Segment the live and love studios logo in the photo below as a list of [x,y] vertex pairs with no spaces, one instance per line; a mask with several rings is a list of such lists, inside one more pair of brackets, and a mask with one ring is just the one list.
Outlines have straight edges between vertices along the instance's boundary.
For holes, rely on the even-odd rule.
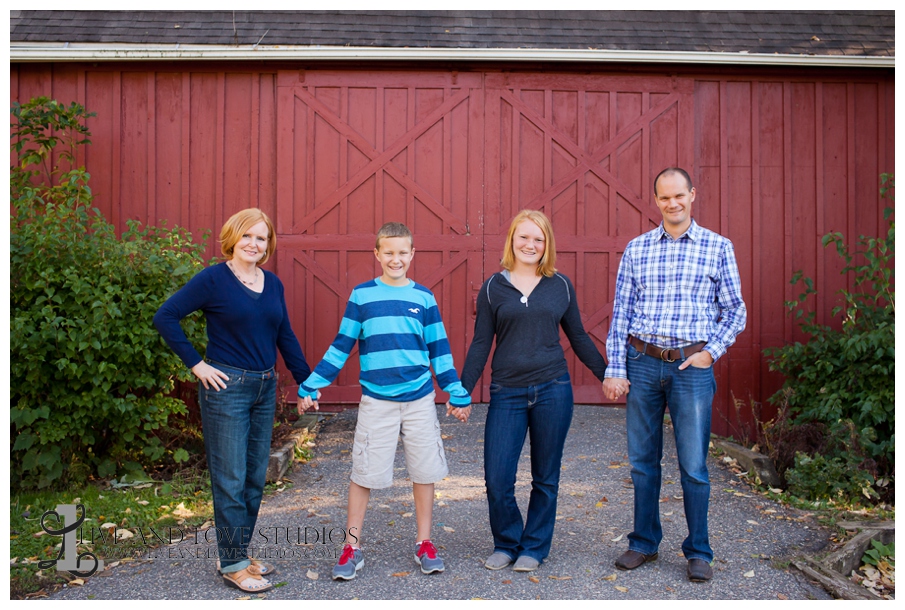
[[[250,532],[222,531],[218,528],[190,528],[187,534],[182,528],[169,528],[166,533],[150,527],[137,529],[144,543],[134,547],[126,543],[121,546],[114,532],[111,539],[100,529],[88,528],[88,540],[83,539],[82,525],[86,520],[86,510],[84,504],[60,504],[53,510],[46,511],[41,518],[41,527],[46,534],[63,537],[56,558],[38,562],[40,570],[56,567],[57,571],[67,571],[78,577],[89,577],[104,569],[104,561],[91,551],[79,552],[79,545],[85,543],[93,545],[100,541],[101,547],[94,547],[102,557],[157,559],[194,559],[201,560],[220,559],[234,550],[229,548],[218,552],[218,544],[222,538],[229,543],[242,538],[251,538]],[[236,551],[242,558],[249,557],[261,560],[337,560],[339,556],[339,544],[358,539],[354,532],[347,532],[342,528],[326,528],[270,526],[259,528],[255,534],[264,542]],[[155,541],[168,546],[166,553],[153,548]],[[184,541],[189,548],[181,548]]]
[[[56,566],[57,571],[67,571],[78,577],[89,577],[104,568],[103,560],[98,559],[92,552],[88,551],[79,554],[77,546],[77,531],[82,525],[85,520],[86,512],[84,505],[61,504],[57,506],[55,510],[48,510],[41,517],[41,527],[47,534],[55,536],[62,536],[62,541],[57,558],[38,562],[39,569],[48,569]],[[57,523],[56,527],[47,525],[48,519],[55,519]]]

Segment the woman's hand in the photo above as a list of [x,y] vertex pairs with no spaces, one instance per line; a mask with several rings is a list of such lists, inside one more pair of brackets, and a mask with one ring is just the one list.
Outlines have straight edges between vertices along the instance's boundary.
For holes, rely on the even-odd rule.
[[202,360],[191,369],[193,373],[201,382],[205,389],[214,389],[218,391],[227,387],[225,383],[229,378],[225,373],[215,368]]
[[471,412],[471,406],[466,407],[462,408],[453,407],[449,402],[446,403],[447,411],[446,416],[454,415],[458,420],[463,423],[467,423],[469,417]]
[[313,407],[316,411],[319,410],[319,404],[318,402],[321,396],[321,392],[317,390],[317,401],[308,396],[301,397],[297,403],[298,414],[301,415],[310,408]]
[[617,378],[606,378],[602,385],[603,392],[606,398],[610,400],[615,400],[620,398],[629,392],[630,383],[627,379]]

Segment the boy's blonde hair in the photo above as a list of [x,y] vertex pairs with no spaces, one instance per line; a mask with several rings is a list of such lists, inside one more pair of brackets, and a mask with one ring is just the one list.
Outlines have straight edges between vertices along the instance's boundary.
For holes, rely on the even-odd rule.
[[266,252],[257,265],[265,264],[276,249],[276,235],[272,222],[268,216],[258,208],[249,208],[236,213],[225,222],[221,230],[220,236],[221,252],[228,259],[232,259],[235,246],[250,228],[262,221],[266,223],[268,232],[268,242]]
[[410,240],[411,245],[413,246],[413,237],[411,232],[405,224],[397,222],[389,222],[381,226],[377,233],[375,247],[378,251],[380,247],[380,240],[383,238],[406,237]]
[[530,220],[541,229],[545,237],[545,249],[537,268],[537,274],[552,277],[556,271],[555,265],[556,253],[552,226],[548,218],[541,211],[525,209],[519,212],[512,220],[505,242],[501,266],[506,269],[511,271],[516,261],[513,251],[513,245],[514,234],[519,224],[526,220]]

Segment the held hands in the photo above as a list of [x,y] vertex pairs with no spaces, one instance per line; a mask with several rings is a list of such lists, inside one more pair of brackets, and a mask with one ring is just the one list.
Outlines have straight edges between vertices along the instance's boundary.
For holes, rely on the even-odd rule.
[[447,410],[446,414],[448,418],[451,414],[458,419],[461,423],[467,423],[468,420],[471,413],[472,407],[470,406],[463,408],[459,408],[453,407],[448,401],[446,404]]
[[617,378],[606,378],[602,384],[603,392],[606,398],[610,400],[617,400],[629,392],[630,383],[627,379]]
[[190,369],[206,389],[213,389],[218,391],[227,387],[225,383],[229,378],[225,373],[215,368],[203,360]]
[[697,368],[710,368],[713,364],[714,361],[710,353],[705,350],[702,350],[687,357],[678,368],[679,370],[683,370],[690,366]]
[[321,396],[321,392],[317,391],[316,401],[309,396],[299,396],[299,399],[297,403],[297,409],[299,415],[303,414],[306,410],[312,407],[317,411],[319,408],[319,404],[318,402]]

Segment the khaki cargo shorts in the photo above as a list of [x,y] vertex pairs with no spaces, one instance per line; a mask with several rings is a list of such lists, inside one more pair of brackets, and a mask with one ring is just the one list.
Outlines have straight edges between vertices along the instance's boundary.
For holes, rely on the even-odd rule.
[[351,480],[358,485],[370,489],[388,488],[393,485],[393,465],[400,433],[402,437],[406,466],[412,483],[431,484],[441,480],[449,473],[441,436],[435,401],[435,392],[426,396],[412,402],[394,402],[363,395],[360,404],[352,451],[353,465]]

